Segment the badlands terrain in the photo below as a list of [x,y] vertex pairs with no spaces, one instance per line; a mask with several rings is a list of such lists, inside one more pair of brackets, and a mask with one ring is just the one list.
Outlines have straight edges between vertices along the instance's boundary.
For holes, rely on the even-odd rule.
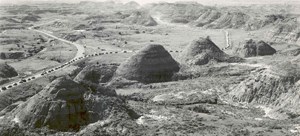
[[10,5],[1,5],[0,12],[0,136],[47,135],[133,135],[156,135],[233,136],[300,136],[300,4],[229,6],[208,6],[193,2],[160,3],[141,5],[135,2],[121,3],[111,1],[103,2],[94,2],[84,1],[79,3],[45,3]]

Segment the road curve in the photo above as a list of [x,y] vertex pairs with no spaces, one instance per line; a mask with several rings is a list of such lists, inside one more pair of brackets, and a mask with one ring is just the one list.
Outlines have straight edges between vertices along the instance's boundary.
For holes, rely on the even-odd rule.
[[[41,72],[39,72],[31,76],[29,76],[25,78],[22,78],[16,79],[20,81],[13,81],[4,85],[0,87],[0,92],[5,91],[9,89],[13,88],[22,84],[28,82],[35,80],[38,78],[45,76],[63,68],[76,62],[77,61],[85,58],[98,56],[110,54],[127,53],[134,53],[135,51],[128,50],[116,51],[109,51],[98,53],[91,54],[87,55],[84,55],[85,50],[84,46],[81,45],[61,38],[59,38],[46,32],[29,28],[29,29],[46,35],[53,38],[69,44],[73,45],[77,48],[77,52],[74,58],[67,62],[59,66],[52,68],[50,68]],[[179,53],[183,51],[171,50],[169,52]]]
[[77,48],[77,52],[75,56],[75,57],[68,62],[57,67],[53,68],[49,68],[48,70],[43,70],[47,72],[39,72],[31,76],[24,78],[20,78],[15,80],[21,80],[19,81],[14,81],[9,83],[5,83],[8,85],[6,86],[1,86],[0,88],[0,92],[4,91],[17,86],[23,83],[28,82],[32,80],[34,80],[43,76],[47,74],[45,73],[50,73],[60,69],[80,59],[87,57],[88,56],[84,56],[85,49],[83,45],[78,44],[55,36],[43,31],[39,30],[33,29],[33,27],[30,27],[27,29],[35,31],[39,33],[41,33],[50,37],[69,44],[72,45],[73,45]]
[[61,41],[75,46],[77,48],[77,52],[74,58],[76,58],[83,57],[84,55],[85,50],[84,46],[70,41],[60,38],[50,34],[43,31],[30,28],[28,29],[41,33],[50,37]]

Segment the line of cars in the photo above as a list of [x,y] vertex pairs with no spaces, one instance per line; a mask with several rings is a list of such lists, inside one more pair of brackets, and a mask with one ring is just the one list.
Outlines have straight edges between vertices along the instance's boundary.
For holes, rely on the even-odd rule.
[[[85,58],[90,57],[98,56],[106,54],[111,54],[116,53],[114,54],[120,53],[116,51],[114,52],[108,52],[102,53],[98,53],[87,55],[81,57],[75,58],[67,62],[62,65],[51,69],[43,72],[39,75],[43,76],[47,74],[51,73],[67,66],[77,61]],[[18,84],[22,84],[30,81],[36,79],[36,77],[34,76],[24,79],[22,79],[18,82],[16,82],[12,84],[7,86],[1,87],[1,92],[14,87],[20,85]],[[124,51],[126,50],[122,51],[120,52],[122,53],[126,53],[129,51]]]
[[175,52],[178,53],[183,51],[179,51],[175,50],[177,51],[170,50],[169,52]]

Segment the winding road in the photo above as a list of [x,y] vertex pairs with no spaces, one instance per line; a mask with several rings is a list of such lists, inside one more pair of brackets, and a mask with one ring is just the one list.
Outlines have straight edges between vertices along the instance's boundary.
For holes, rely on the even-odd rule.
[[74,58],[73,59],[81,57],[85,56],[84,55],[85,50],[84,46],[70,41],[57,37],[48,33],[43,31],[30,28],[28,29],[41,33],[50,37],[54,39],[56,39],[63,42],[73,45],[77,48],[77,52]]
[[[64,67],[73,63],[78,60],[85,58],[85,57],[96,56],[96,54],[90,55],[84,55],[85,50],[84,46],[76,43],[74,43],[70,41],[60,38],[48,33],[40,30],[33,29],[33,27],[29,27],[28,29],[48,36],[54,39],[56,39],[60,41],[64,42],[68,44],[73,45],[77,48],[77,52],[73,59],[57,67],[48,69],[49,70],[43,70],[47,72],[39,72],[31,76],[24,78],[20,78],[15,80],[21,80],[19,81],[15,81],[8,83],[7,83],[3,86],[0,87],[1,91],[0,89],[1,92],[12,88],[18,86],[23,83],[31,81],[44,76],[45,75],[49,73],[51,73]],[[98,53],[97,55],[99,55]]]
[[[130,50],[112,51],[108,51],[104,52],[85,55],[85,50],[84,46],[70,41],[57,37],[53,35],[48,32],[35,29],[33,28],[37,26],[33,26],[28,28],[30,30],[35,31],[39,33],[43,34],[52,38],[66,43],[74,46],[77,48],[77,52],[74,58],[67,62],[59,66],[38,72],[32,75],[25,78],[19,78],[11,82],[7,83],[3,84],[5,85],[0,86],[0,92],[5,91],[18,86],[24,83],[35,80],[39,78],[47,75],[51,73],[66,67],[66,66],[70,65],[79,60],[89,57],[100,56],[100,55],[111,54],[126,53],[130,53],[135,52]],[[172,51],[171,49],[170,54],[171,52],[178,53],[182,51]]]
[[[74,46],[77,48],[77,52],[74,58],[67,62],[59,66],[52,68],[47,69],[49,70],[43,70],[46,72],[39,72],[31,76],[29,76],[25,78],[19,78],[14,81],[7,83],[0,87],[0,90],[1,92],[15,87],[26,82],[28,82],[44,76],[53,72],[61,69],[75,62],[84,58],[96,56],[107,54],[115,54],[120,52],[113,51],[101,53],[97,53],[88,55],[84,55],[85,50],[84,46],[67,40],[57,37],[51,34],[44,31],[33,29],[33,27],[30,27],[29,30],[35,31],[42,34],[46,35],[50,37],[66,43]],[[124,53],[130,52],[132,51],[120,51]]]

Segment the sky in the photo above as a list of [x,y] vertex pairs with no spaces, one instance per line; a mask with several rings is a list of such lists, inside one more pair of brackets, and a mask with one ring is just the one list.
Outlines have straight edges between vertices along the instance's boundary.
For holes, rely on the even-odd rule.
[[[296,3],[300,4],[300,0],[114,0],[112,1],[117,1],[125,3],[131,1],[135,1],[142,5],[144,4],[162,2],[162,1],[167,2],[186,1],[195,1],[201,4],[206,5],[234,5],[261,4],[283,4],[288,3],[292,4]],[[82,1],[107,1],[105,0],[0,0],[0,4],[8,3],[13,4],[24,4],[29,3],[35,1],[47,2],[48,1],[55,2],[59,2],[76,3]]]

